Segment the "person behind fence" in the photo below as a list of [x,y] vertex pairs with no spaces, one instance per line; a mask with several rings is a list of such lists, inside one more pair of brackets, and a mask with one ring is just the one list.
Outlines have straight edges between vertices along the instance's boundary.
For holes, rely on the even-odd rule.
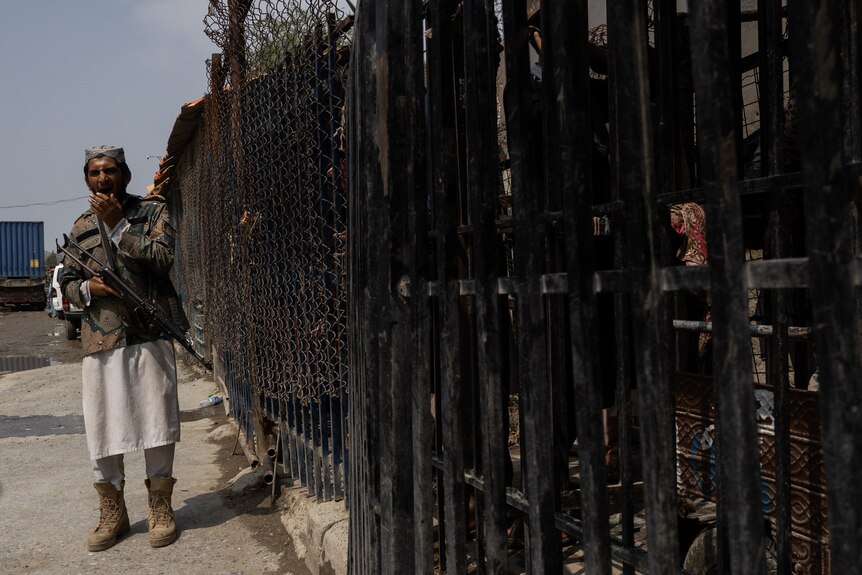
[[[62,280],[62,294],[84,310],[81,324],[83,392],[83,408],[86,437],[100,501],[100,518],[86,541],[89,551],[101,551],[110,547],[131,528],[124,498],[124,453],[143,450],[147,477],[145,482],[149,495],[148,530],[152,547],[170,545],[176,538],[176,526],[171,505],[175,444],[180,438],[180,430],[175,358],[172,343],[137,324],[116,293],[97,276],[92,277],[67,257]],[[168,275],[174,260],[174,237],[165,200],[157,196],[142,199],[125,191],[132,177],[121,147],[101,146],[85,150],[84,167],[85,182],[90,191],[89,208],[74,223],[69,237],[104,263],[106,252],[102,246],[98,224],[101,220],[113,249],[115,267],[124,280],[138,290],[141,295],[152,298],[180,325],[187,326]],[[81,257],[95,271],[98,265]]]

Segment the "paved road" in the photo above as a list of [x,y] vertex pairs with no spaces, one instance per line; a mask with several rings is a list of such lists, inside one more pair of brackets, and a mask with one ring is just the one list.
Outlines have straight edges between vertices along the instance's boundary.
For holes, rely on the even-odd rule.
[[213,382],[180,365],[180,401],[182,412],[182,439],[176,453],[174,506],[181,537],[171,546],[154,550],[149,546],[146,529],[147,506],[142,453],[126,455],[126,498],[133,530],[114,547],[101,553],[89,553],[84,542],[98,515],[98,506],[83,431],[80,400],[80,342],[66,342],[63,324],[41,312],[0,312],[0,359],[11,357],[39,357],[50,360],[47,367],[0,375],[0,574],[244,574],[307,574],[306,566],[297,560],[276,509],[270,507],[270,492],[253,475],[241,471],[247,465],[243,455],[231,455],[234,437],[221,406],[199,409],[198,401],[217,389]]

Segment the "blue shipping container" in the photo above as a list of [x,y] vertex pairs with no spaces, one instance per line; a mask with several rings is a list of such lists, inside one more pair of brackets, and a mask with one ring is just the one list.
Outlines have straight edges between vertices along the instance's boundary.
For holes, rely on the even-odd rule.
[[8,222],[0,222],[0,278],[42,277],[44,262],[44,222]]

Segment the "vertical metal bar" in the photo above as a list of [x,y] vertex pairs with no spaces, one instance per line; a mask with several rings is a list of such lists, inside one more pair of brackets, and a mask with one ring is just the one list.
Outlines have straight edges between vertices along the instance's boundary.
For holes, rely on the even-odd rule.
[[382,572],[380,522],[376,509],[379,505],[377,461],[380,455],[378,439],[379,412],[377,400],[377,363],[374,316],[380,309],[376,291],[371,290],[369,298],[365,298],[371,267],[369,235],[376,231],[377,213],[370,208],[366,190],[378,184],[377,159],[369,143],[376,138],[377,84],[368,80],[374,75],[378,42],[375,31],[377,21],[375,5],[363,2],[357,8],[351,67],[351,95],[348,113],[349,149],[357,151],[348,155],[350,205],[349,220],[349,240],[350,314],[350,388],[349,431],[351,450],[349,475],[353,479],[349,495],[350,517],[350,568],[358,575],[375,575]]
[[[332,198],[334,191],[331,179],[327,177],[327,170],[336,168],[327,152],[332,148],[330,116],[328,106],[329,93],[327,79],[327,61],[331,54],[325,55],[328,50],[328,29],[325,35],[321,23],[319,28],[312,33],[313,72],[310,90],[314,96],[309,106],[314,117],[313,129],[315,134],[316,148],[313,153],[317,172],[311,195],[313,230],[316,264],[322,268],[317,278],[318,298],[329,304],[331,288],[328,274],[330,234],[329,230],[330,208],[327,198]],[[327,339],[318,342],[319,348],[314,362],[317,382],[312,407],[313,412],[316,462],[315,470],[316,494],[318,501],[329,501],[332,495],[331,489],[329,439],[327,385],[330,381],[333,361],[332,348],[333,340]],[[331,326],[331,313],[329,305],[323,305],[316,310],[315,322]]]
[[[432,344],[432,411],[435,415],[433,419],[433,447],[432,456],[442,463],[444,459],[443,438],[442,398],[443,346],[442,336],[443,322],[441,312],[442,297],[438,296],[431,299]],[[432,464],[433,484],[433,504],[438,522],[435,533],[437,542],[438,560],[434,567],[442,571],[446,571],[446,559],[448,542],[446,536],[446,515],[444,490],[446,478],[442,466]],[[431,199],[436,231],[435,237],[437,250],[435,254],[434,262],[438,272],[442,262],[441,250],[443,242],[438,216],[439,210],[437,199],[440,191],[435,160],[437,152],[436,148],[438,138],[434,135],[435,129],[429,125],[432,176]],[[432,42],[429,46],[429,63],[431,60]],[[433,108],[429,100],[429,109]],[[429,70],[429,76],[434,75]],[[429,80],[432,85],[434,80]],[[429,96],[431,91],[429,86]]]
[[380,186],[368,191],[381,212],[380,227],[375,238],[381,242],[375,257],[379,270],[388,270],[372,289],[380,289],[382,304],[378,311],[382,338],[377,352],[380,359],[382,445],[380,477],[383,573],[415,573],[415,555],[413,480],[413,433],[404,433],[401,427],[405,415],[411,414],[417,340],[413,298],[415,269],[427,263],[416,258],[415,218],[425,218],[426,205],[417,205],[424,193],[424,114],[422,105],[423,75],[421,1],[408,1],[377,5],[379,38],[382,46],[374,76],[381,89],[378,95],[377,137],[372,148],[377,150],[381,179]]
[[676,160],[675,156],[676,142],[675,132],[676,94],[675,88],[677,72],[676,60],[680,57],[674,46],[676,21],[676,0],[658,0],[653,3],[655,46],[651,68],[657,69],[657,75],[650,79],[656,80],[653,87],[654,99],[659,104],[656,109],[656,146],[663,152],[658,154],[656,160],[658,177],[659,193],[671,192],[675,187]]
[[323,429],[320,411],[320,403],[321,399],[319,396],[311,398],[308,408],[308,413],[310,421],[310,430],[312,461],[312,474],[314,494],[316,500],[319,504],[324,500],[323,493],[323,474],[322,469],[324,465],[322,453],[322,433]]
[[762,163],[767,175],[777,175],[784,167],[784,51],[782,47],[783,31],[782,0],[759,0],[758,4],[759,16],[759,41],[761,58],[760,65],[760,89],[761,143]]
[[286,392],[282,394],[280,401],[280,409],[279,432],[281,437],[282,455],[282,474],[291,478],[295,477],[293,470],[294,461],[290,443],[290,425],[287,412],[287,398],[290,394]]
[[[618,425],[620,480],[620,505],[621,541],[628,548],[634,548],[634,526],[633,475],[634,462],[632,455],[633,445],[632,424],[633,416],[631,387],[632,381],[631,351],[632,347],[630,322],[632,313],[628,293],[617,291],[614,295],[614,336],[617,351],[615,403],[617,407]],[[614,268],[620,270],[626,269],[627,231],[625,225],[614,225],[612,229],[614,245]],[[619,158],[617,154],[611,154],[611,195],[614,200],[622,200],[619,177],[624,168],[616,163]],[[614,94],[616,90],[617,74],[614,68],[614,58],[609,58],[608,67],[609,94]],[[609,119],[616,125],[616,98],[609,98]],[[623,575],[634,575],[634,566],[624,562],[623,567]],[[610,145],[612,150],[617,149],[615,129],[610,131]]]
[[[476,379],[479,421],[473,433],[481,442],[474,455],[481,464],[477,469],[485,479],[481,508],[477,504],[477,542],[480,548],[483,543],[481,533],[485,531],[486,573],[500,573],[506,564],[507,546],[505,530],[505,465],[509,441],[504,432],[506,416],[501,367],[500,310],[497,280],[501,270],[500,261],[502,243],[497,233],[498,196],[499,190],[496,90],[496,30],[493,20],[494,8],[492,0],[482,0],[464,4],[465,72],[465,105],[467,112],[467,156],[470,221],[473,227],[472,240],[472,270],[477,288],[473,303],[476,333],[475,343]],[[488,520],[480,526],[482,515]]]
[[848,0],[843,3],[842,48],[841,52],[842,56],[844,105],[845,109],[845,127],[844,132],[846,161],[851,162],[857,162],[862,160],[862,102],[860,102],[860,80],[862,76],[859,69],[860,63],[860,32],[859,27],[860,3],[856,0]]
[[[542,198],[546,198],[545,189],[538,189],[537,184],[544,181],[543,168],[534,158],[527,159],[530,146],[544,146],[545,141],[534,141],[525,117],[528,104],[526,91],[531,81],[527,51],[526,6],[522,0],[503,3],[503,11],[507,81],[507,129],[512,170],[512,186],[516,273],[520,281],[518,296],[518,329],[519,369],[523,413],[522,446],[525,463],[525,481],[527,498],[530,504],[528,537],[529,571],[536,573],[555,573],[560,571],[562,564],[559,535],[555,526],[556,493],[553,469],[553,431],[547,423],[553,421],[552,394],[549,383],[546,350],[544,305],[540,282],[543,266],[545,235],[539,227]],[[542,104],[548,112],[549,101]]]
[[[771,294],[770,302],[775,336],[770,342],[767,376],[774,393],[774,420],[776,460],[775,481],[776,486],[775,511],[777,530],[775,534],[777,566],[778,575],[790,575],[792,551],[790,538],[792,525],[791,520],[790,493],[790,467],[791,463],[788,365],[786,297],[782,290],[777,290]],[[773,252],[774,257],[780,257],[781,249],[776,240]],[[773,234],[778,229],[780,224],[775,226]]]
[[[349,330],[348,301],[349,293],[347,256],[332,254],[339,260],[334,281],[338,290],[338,318],[342,323],[337,342],[338,366],[337,374],[338,388],[332,398],[333,436],[333,473],[334,493],[336,498],[344,497],[345,504],[349,506],[348,490],[349,482],[349,449],[346,432],[349,428],[345,423],[349,412],[349,402],[347,396],[349,380]],[[332,39],[333,48],[331,54],[333,128],[332,133],[334,151],[333,158],[334,174],[336,178],[333,212],[335,231],[343,237],[348,233],[349,168],[346,159],[350,129],[346,118],[349,108],[347,87],[350,80],[348,67],[344,70],[340,69],[338,51],[334,46],[336,40]],[[348,244],[342,238],[335,245],[348,250]]]
[[[790,575],[792,551],[790,537],[792,529],[790,499],[790,438],[788,392],[787,296],[783,290],[775,290],[770,294],[771,321],[776,331],[769,348],[767,380],[774,392],[775,468],[775,515],[777,527],[775,538],[778,575]],[[758,7],[759,12],[760,80],[761,143],[764,175],[776,175],[784,170],[784,51],[781,45],[783,38],[782,0],[759,0]],[[783,190],[773,189],[769,193],[768,258],[788,257],[782,214],[785,201]]]
[[302,404],[294,394],[293,401],[293,432],[296,444],[296,469],[297,473],[296,477],[299,481],[300,485],[308,487],[308,468],[306,455],[305,432],[303,421]]
[[[685,142],[683,138],[693,131],[693,88],[690,87],[689,56],[688,46],[681,43],[682,31],[677,24],[677,0],[658,0],[654,16],[658,13],[659,23],[656,27],[656,42],[661,42],[663,50],[670,50],[665,57],[646,50],[651,75],[655,65],[650,63],[649,58],[668,59],[664,72],[663,89],[667,94],[657,98],[651,98],[653,105],[658,105],[660,114],[664,115],[663,119],[657,118],[659,125],[666,124],[667,135],[664,140],[658,140],[656,144],[656,155],[659,160],[656,171],[660,193],[663,188],[669,191],[688,188],[691,184],[692,172],[680,156],[686,151],[686,146],[693,146],[692,141]],[[658,233],[659,265],[666,266],[675,264],[670,233]],[[672,338],[672,329],[665,328],[665,338]],[[673,111],[665,112],[660,109],[669,104]],[[672,159],[666,164],[662,163],[665,156]],[[664,182],[669,182],[673,185],[668,188]]]
[[[561,489],[566,489],[570,482],[570,465],[569,456],[576,425],[574,404],[571,400],[572,393],[570,371],[570,341],[567,335],[568,326],[567,297],[554,295],[546,298],[545,314],[548,319],[546,327],[546,337],[549,344],[548,355],[549,379],[553,394],[552,404],[553,408],[554,448],[554,468],[555,480]],[[560,249],[555,249],[553,256],[557,269],[562,269],[564,265],[558,262],[565,256]]]
[[297,427],[295,409],[295,404],[293,398],[293,394],[291,391],[285,399],[286,405],[286,411],[288,426],[288,444],[290,452],[290,471],[291,477],[298,479],[300,476],[300,467],[299,446],[297,440]]
[[[568,334],[572,316],[569,312],[569,298],[565,295],[550,295],[544,298],[545,336],[548,345],[547,354],[548,383],[552,393],[551,404],[553,412],[549,423],[553,430],[553,450],[552,454],[557,505],[559,511],[560,491],[571,489],[570,451],[577,432],[577,400],[572,382],[571,339]],[[543,212],[563,213],[566,189],[557,182],[568,180],[561,172],[561,159],[557,153],[565,144],[559,145],[561,136],[569,126],[562,126],[553,119],[560,117],[554,109],[544,110],[539,122],[544,131],[540,154],[545,162],[549,184],[543,193],[547,195],[542,203]],[[560,34],[553,30],[553,24],[561,22],[553,13],[547,11],[546,25],[540,23],[541,65],[544,74],[540,92],[545,103],[555,101],[559,82],[554,80],[554,69],[566,61],[569,54],[555,60],[553,46],[567,45],[568,23],[564,23],[567,29]],[[557,273],[566,271],[566,224],[561,220],[547,236],[544,273]],[[592,127],[588,122],[583,128],[592,134]],[[585,42],[586,33],[577,40]],[[547,10],[553,10],[556,6],[548,5]],[[577,72],[585,68],[574,66]]]
[[310,496],[316,496],[315,469],[315,449],[312,410],[308,399],[301,404],[300,408],[302,432],[301,439],[301,443],[304,455],[304,471],[303,480]]
[[330,445],[331,441],[331,431],[330,396],[324,393],[318,400],[319,404],[319,417],[321,429],[320,437],[321,441],[321,464],[323,491],[324,500],[329,501],[333,499],[332,464],[332,454]]
[[456,3],[452,0],[434,0],[430,6],[432,36],[429,45],[429,104],[431,119],[431,152],[434,220],[438,234],[436,277],[444,289],[438,300],[440,324],[438,339],[440,348],[440,390],[436,412],[441,430],[438,452],[445,465],[438,477],[438,489],[441,542],[440,549],[441,564],[448,572],[459,573],[466,571],[465,491],[464,487],[461,408],[460,344],[462,339],[460,325],[459,252],[457,231],[461,202],[459,192],[456,124],[457,120],[454,61],[452,16]]
[[[632,405],[630,352],[631,346],[629,321],[631,316],[631,309],[626,294],[614,294],[615,334],[616,345],[619,352],[617,360],[615,401],[617,406],[620,474],[620,491],[619,498],[620,506],[621,540],[626,547],[633,548],[635,544],[634,535],[634,512],[633,491],[634,471],[632,422],[634,415]],[[624,268],[624,249],[625,235],[621,232],[616,232],[616,241],[619,245],[615,258],[615,267]],[[623,567],[623,575],[634,575],[634,566],[624,562]]]
[[[418,115],[421,128],[415,136],[421,138],[422,144],[415,157],[417,161],[421,156],[414,185],[411,189],[410,210],[414,249],[410,275],[411,291],[411,309],[414,319],[415,368],[413,378],[412,396],[413,446],[413,511],[415,527],[414,570],[416,574],[431,575],[434,571],[433,519],[434,515],[431,460],[433,455],[434,425],[431,410],[435,357],[433,352],[434,324],[432,320],[433,301],[429,296],[429,276],[433,274],[428,268],[432,258],[428,229],[432,206],[431,197],[432,191],[428,181],[430,170],[429,161],[432,149],[429,133],[431,129],[428,91],[424,91],[421,95],[414,96],[420,101]],[[423,32],[428,27],[427,12],[421,22]]]
[[268,418],[272,421],[277,421],[278,417],[278,409],[273,396],[266,396],[266,414]]
[[[733,124],[737,150],[742,150],[744,134],[743,125],[744,124],[741,61],[742,55],[741,0],[724,0],[724,7],[722,12],[712,14],[717,18],[722,18],[722,22],[726,23],[725,32],[727,39],[727,59],[726,76],[730,86],[730,100],[729,104],[734,119]],[[736,157],[740,176],[744,173],[744,159],[739,152]],[[703,45],[703,38],[694,43],[699,46]],[[693,57],[695,49],[693,45]],[[694,30],[694,23],[691,28]]]
[[[416,371],[412,394],[413,436],[413,468],[415,535],[415,573],[429,575],[434,572],[433,528],[432,471],[431,462],[434,426],[431,417],[431,346],[430,302],[427,297],[427,279],[418,268],[413,272],[417,280],[412,282],[415,287],[413,292],[416,320]],[[422,224],[417,221],[417,247],[423,235],[420,231]],[[421,266],[427,259],[417,257],[416,266]],[[424,214],[420,212],[416,217],[424,221]]]
[[680,563],[677,525],[674,411],[668,367],[666,307],[660,284],[660,229],[657,210],[657,184],[652,162],[654,152],[651,126],[647,50],[647,25],[644,5],[636,0],[608,2],[609,40],[611,68],[614,72],[612,99],[613,164],[625,167],[618,172],[620,194],[625,203],[627,254],[633,277],[632,303],[636,365],[641,406],[642,449],[644,460],[644,483],[649,554],[649,573],[658,575],[677,570]]
[[284,412],[278,422],[278,441],[280,441],[282,462],[281,472],[284,477],[292,477],[290,470],[290,465],[291,457],[288,443],[289,431],[287,428],[287,422]]
[[338,409],[340,430],[342,462],[340,466],[342,470],[343,484],[342,483],[343,494],[346,503],[349,509],[350,497],[349,499],[350,489],[350,470],[351,450],[348,444],[345,430],[350,428],[343,423],[349,418],[350,411],[346,388],[342,389],[338,403]]
[[791,3],[791,40],[794,45],[791,62],[798,94],[800,140],[805,182],[806,242],[808,253],[814,336],[819,370],[824,453],[828,483],[828,508],[832,573],[849,573],[858,570],[858,554],[862,544],[862,451],[859,440],[862,435],[862,373],[856,299],[851,270],[854,242],[850,203],[855,187],[845,172],[844,138],[845,122],[842,95],[841,25],[844,15],[841,0]]
[[332,443],[332,470],[333,498],[338,499],[344,496],[344,487],[343,483],[347,481],[344,476],[343,463],[343,453],[344,451],[341,403],[337,396],[331,396],[329,400],[330,424]]
[[607,497],[602,418],[601,368],[596,360],[599,352],[595,336],[598,326],[596,315],[596,297],[593,292],[594,250],[592,217],[593,185],[591,165],[593,154],[593,134],[591,116],[588,40],[588,15],[586,2],[564,3],[549,3],[542,35],[544,82],[550,82],[550,92],[557,95],[550,107],[550,117],[558,128],[559,142],[549,151],[551,170],[549,185],[561,189],[565,219],[565,245],[568,286],[570,352],[574,385],[580,469],[581,508],[584,536],[585,570],[590,573],[610,574],[609,506]]
[[[727,47],[738,35],[728,31],[723,16],[733,0],[694,4],[692,8],[692,32],[699,40],[693,47],[694,78],[697,101],[711,103],[698,107],[698,139],[700,146],[704,194],[707,200],[709,256],[714,332],[715,380],[721,384],[716,386],[719,442],[719,523],[725,525],[730,555],[728,564],[720,554],[720,561],[734,573],[764,573],[763,522],[760,511],[759,455],[753,394],[748,325],[748,303],[743,274],[744,259],[741,213],[737,182],[739,172],[733,90],[736,83],[727,76],[733,51]],[[738,25],[738,16],[729,26]]]

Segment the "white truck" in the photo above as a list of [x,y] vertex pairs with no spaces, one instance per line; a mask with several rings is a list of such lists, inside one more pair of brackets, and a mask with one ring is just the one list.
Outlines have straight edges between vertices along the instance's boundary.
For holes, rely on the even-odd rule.
[[81,326],[82,310],[67,300],[61,291],[60,282],[62,278],[63,268],[63,264],[61,263],[55,267],[52,278],[50,294],[51,304],[51,315],[56,317],[61,320],[65,321],[67,339],[72,340],[76,339]]

